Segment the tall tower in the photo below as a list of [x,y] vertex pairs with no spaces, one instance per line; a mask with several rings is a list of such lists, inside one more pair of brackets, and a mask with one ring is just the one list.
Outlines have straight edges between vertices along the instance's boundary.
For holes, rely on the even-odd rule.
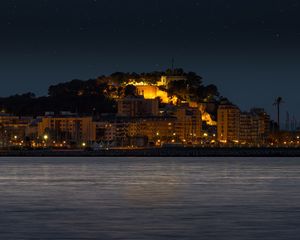
[[275,101],[273,105],[277,107],[277,118],[278,130],[280,130],[280,107],[283,102],[282,97],[278,97]]

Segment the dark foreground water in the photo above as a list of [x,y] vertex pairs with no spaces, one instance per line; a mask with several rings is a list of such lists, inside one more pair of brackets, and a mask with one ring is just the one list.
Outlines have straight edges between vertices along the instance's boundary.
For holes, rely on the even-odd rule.
[[300,158],[278,159],[254,158],[146,158],[25,158],[1,158],[0,163],[0,240],[19,239],[126,239],[130,240],[182,239],[250,239],[277,240],[300,239]]

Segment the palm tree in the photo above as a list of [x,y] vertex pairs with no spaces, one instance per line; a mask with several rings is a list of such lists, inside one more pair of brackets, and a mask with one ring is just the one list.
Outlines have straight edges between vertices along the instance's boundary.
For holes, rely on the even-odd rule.
[[283,102],[283,101],[282,97],[278,97],[275,101],[273,105],[276,106],[277,106],[277,116],[278,130],[280,130],[280,107]]

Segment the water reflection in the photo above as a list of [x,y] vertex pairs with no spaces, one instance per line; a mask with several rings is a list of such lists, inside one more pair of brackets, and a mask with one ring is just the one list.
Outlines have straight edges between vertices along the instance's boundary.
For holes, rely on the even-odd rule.
[[212,158],[208,159],[192,158],[154,158],[77,158],[66,159],[54,158],[32,159],[28,158],[18,159],[0,159],[0,239],[131,239],[187,239],[191,240],[208,239],[298,239],[300,231],[300,159],[232,159]]
[[124,199],[128,200],[129,203],[134,204],[155,204],[171,202],[179,198],[181,193],[185,187],[184,178],[184,169],[179,165],[175,165],[167,166],[157,162],[154,168],[148,170],[150,166],[143,164],[139,163],[135,164],[134,171],[133,175],[124,177],[119,181],[123,183],[123,187],[121,193]]

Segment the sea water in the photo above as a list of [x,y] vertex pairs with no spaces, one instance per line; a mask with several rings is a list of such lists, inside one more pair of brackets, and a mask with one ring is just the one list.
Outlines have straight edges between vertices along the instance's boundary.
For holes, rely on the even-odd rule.
[[191,240],[212,239],[250,239],[277,240],[300,239],[300,158],[173,158],[0,158],[0,240],[33,239],[126,239],[130,240],[183,239]]

